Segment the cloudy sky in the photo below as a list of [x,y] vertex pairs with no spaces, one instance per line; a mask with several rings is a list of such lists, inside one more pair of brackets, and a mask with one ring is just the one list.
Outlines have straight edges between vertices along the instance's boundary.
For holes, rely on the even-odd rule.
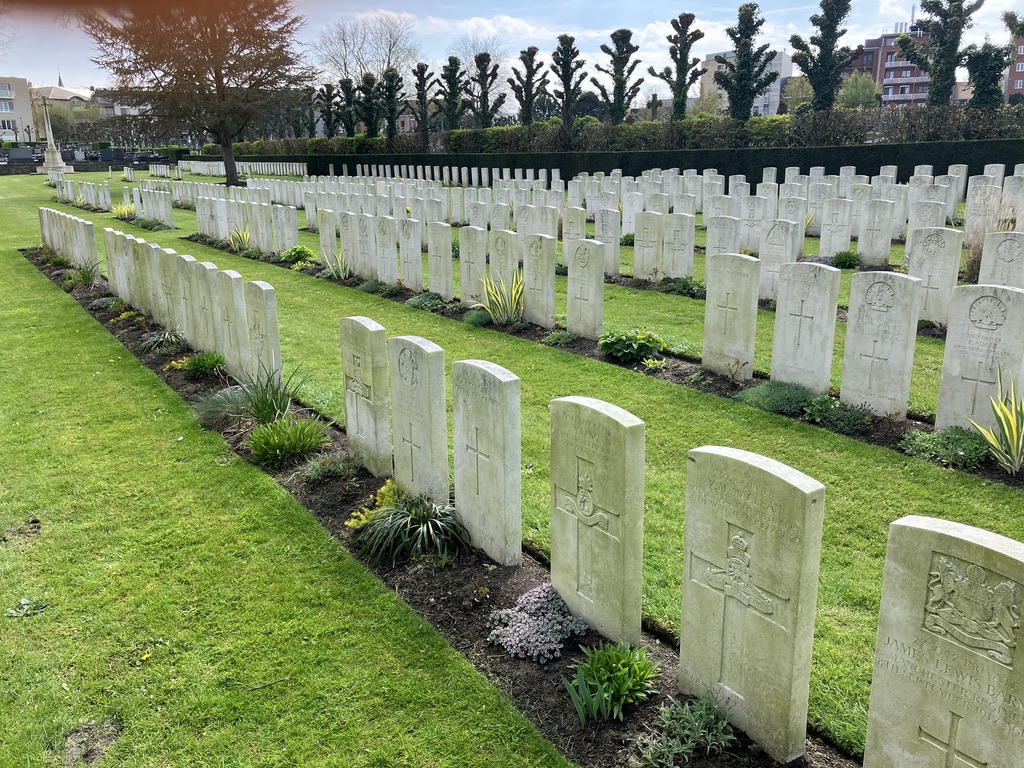
[[[735,8],[717,4],[714,10],[656,0],[637,4],[618,0],[562,0],[553,3],[534,0],[475,0],[443,0],[430,4],[417,0],[380,0],[366,3],[334,0],[295,0],[294,9],[307,17],[302,41],[312,43],[329,23],[380,10],[406,14],[415,19],[421,58],[430,63],[442,60],[450,43],[460,35],[499,36],[513,59],[524,48],[535,44],[544,54],[554,50],[559,33],[573,34],[591,72],[593,63],[607,63],[607,57],[598,50],[616,28],[631,28],[643,63],[638,73],[653,64],[658,70],[668,64],[666,36],[671,30],[668,21],[682,11],[697,12],[697,25],[706,36],[694,46],[694,53],[701,56],[731,48],[724,29],[737,21]],[[0,74],[27,78],[35,85],[56,85],[58,70],[66,85],[74,87],[104,86],[108,75],[89,60],[94,54],[89,39],[78,29],[73,16],[49,10],[32,12],[20,5],[10,21],[4,20],[0,36],[13,30],[16,39],[0,61]],[[915,5],[909,0],[854,0],[845,42],[854,45],[910,18]],[[795,33],[810,36],[809,16],[819,8],[816,4],[799,4],[799,0],[766,0],[759,4],[767,22],[763,28],[766,41],[779,50],[789,50],[789,36]],[[987,0],[965,38],[966,42],[983,40],[986,35],[1001,41],[1006,35],[998,16],[1017,4],[1017,0]],[[653,78],[647,77],[642,93],[649,93]]]

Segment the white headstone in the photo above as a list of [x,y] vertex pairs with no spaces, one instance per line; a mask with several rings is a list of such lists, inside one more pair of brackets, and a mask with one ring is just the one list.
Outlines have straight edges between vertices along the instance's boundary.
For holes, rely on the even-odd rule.
[[359,458],[370,473],[377,477],[389,477],[393,471],[393,461],[391,435],[387,340],[385,328],[370,318],[354,316],[340,319],[340,343],[343,375],[347,441],[350,452]]
[[556,254],[557,241],[552,237],[536,234],[527,236],[523,239],[524,301],[524,320],[546,328],[555,327],[555,286]]
[[438,293],[446,301],[451,301],[454,297],[452,257],[452,245],[451,226],[441,221],[430,221],[428,225],[428,278],[430,291]]
[[738,381],[750,379],[753,374],[753,361],[756,326],[760,261],[753,257],[731,253],[708,255],[706,262],[706,293],[702,362],[703,367]]
[[946,326],[948,321],[949,306],[953,290],[956,286],[964,235],[961,231],[939,227],[914,229],[913,250],[908,251],[907,274],[921,279],[924,297],[919,318]]
[[570,242],[564,246],[568,250],[564,258],[568,269],[567,330],[578,336],[595,340],[601,335],[603,327],[604,259],[604,245],[595,240],[584,239]]
[[787,263],[781,264],[771,367],[771,380],[803,385],[816,395],[827,395],[829,390],[836,325],[836,313],[840,284],[840,271],[832,267],[811,263]]

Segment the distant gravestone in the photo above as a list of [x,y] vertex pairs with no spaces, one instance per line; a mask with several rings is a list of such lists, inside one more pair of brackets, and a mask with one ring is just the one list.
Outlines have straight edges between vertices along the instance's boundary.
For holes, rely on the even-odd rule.
[[563,242],[582,239],[586,238],[586,210],[578,207],[568,207],[563,210],[562,233],[562,238]]
[[761,264],[759,283],[759,299],[773,299],[777,297],[780,267],[784,264],[797,261],[797,243],[801,228],[796,222],[780,219],[772,219],[762,222],[758,251]]
[[707,233],[706,240],[706,256],[727,253],[739,253],[739,219],[731,216],[713,216],[705,219]]
[[1024,751],[1024,719],[1020,695],[1024,688],[1024,663],[1019,652],[1020,620],[1024,589],[1024,545],[1017,541],[956,522],[909,515],[890,525],[882,588],[864,758],[864,768],[1016,768]]
[[685,694],[700,695],[710,690],[730,712],[729,718],[779,762],[788,763],[804,753],[825,491],[823,484],[777,461],[741,450],[708,446],[689,451],[687,468],[682,622],[680,634],[680,687]]
[[460,294],[461,302],[464,306],[471,307],[484,301],[483,277],[487,274],[487,230],[473,226],[465,226],[460,228],[459,247],[460,256],[459,260],[460,272]]
[[452,257],[452,245],[451,226],[443,222],[431,220],[428,224],[428,278],[430,291],[438,293],[446,301],[451,301],[454,297]]
[[923,200],[909,204],[909,210],[908,225],[904,251],[909,254],[913,251],[916,235],[915,231],[924,228],[942,228],[945,222],[945,207],[944,203]]
[[693,275],[694,249],[695,215],[679,212],[665,215],[664,222],[663,244],[664,262],[664,277],[671,278],[687,277]]
[[646,280],[657,280],[664,276],[664,266],[662,242],[663,234],[662,230],[663,214],[646,211],[637,214],[635,218],[634,253],[634,261],[633,274],[635,278]]
[[921,279],[924,297],[921,310],[920,319],[946,326],[948,322],[949,306],[953,290],[956,286],[964,236],[961,231],[939,227],[910,230],[914,235],[912,248],[907,250],[908,258],[907,274]]
[[737,381],[749,380],[753,374],[753,360],[756,326],[760,262],[753,257],[731,253],[709,255],[706,260],[706,293],[702,361],[702,367]]
[[620,225],[621,215],[616,209],[600,209],[595,214],[595,232],[594,239],[604,244],[604,260],[603,265],[605,275],[620,275],[620,256],[621,238]]
[[901,421],[905,418],[909,395],[918,320],[923,299],[923,290],[919,279],[890,272],[859,272],[852,276],[840,398],[843,403],[856,406],[866,405],[873,414]]
[[340,334],[347,440],[350,452],[360,459],[369,472],[377,477],[390,477],[393,471],[393,461],[391,435],[387,340],[385,328],[370,318],[355,316],[340,319]]
[[935,424],[937,430],[954,425],[970,428],[968,417],[986,428],[992,428],[995,422],[988,399],[996,394],[997,375],[1001,369],[1005,386],[1012,380],[1021,382],[1024,347],[1020,344],[1024,336],[1024,290],[1010,287],[980,285],[955,287],[951,303]]
[[568,285],[566,326],[568,331],[582,337],[595,340],[601,335],[603,327],[604,259],[604,245],[597,241],[584,239],[567,243],[568,253],[565,257],[568,271]]
[[411,495],[426,494],[435,504],[447,504],[449,500],[448,452],[445,386],[444,352],[441,347],[423,338],[412,336],[391,338],[388,342],[392,407],[392,430],[394,442],[394,477],[398,485]]
[[490,278],[496,285],[502,283],[510,290],[519,265],[518,238],[515,232],[508,230],[491,230],[490,235],[489,246]]
[[421,292],[423,287],[422,246],[422,225],[420,221],[407,218],[398,222],[398,238],[400,253],[400,261],[401,281],[405,287],[415,292]]
[[638,643],[641,635],[645,422],[616,406],[586,397],[564,397],[551,402],[551,583],[573,613],[587,621],[596,631],[616,642]]
[[[229,374],[239,380],[244,381],[252,369],[252,363],[248,333],[246,327],[246,312],[244,280],[240,274],[232,270],[221,270],[215,276],[216,288],[218,292],[221,317],[220,329],[221,347],[225,356],[225,364]],[[162,260],[169,278],[171,271],[171,261],[178,257],[165,253]],[[169,298],[168,305],[172,303],[173,293]],[[177,323],[173,321],[169,327],[176,327]],[[165,287],[170,288],[171,284],[165,282]]]
[[861,265],[870,267],[887,266],[891,255],[892,239],[892,223],[895,207],[891,201],[882,199],[864,201],[861,205],[857,254]]
[[478,360],[455,361],[452,366],[452,392],[454,431],[454,477],[456,506],[475,546],[501,565],[520,565],[522,560],[521,547],[522,516],[521,511],[521,477],[520,378],[494,363]]
[[556,253],[557,241],[552,237],[537,234],[527,236],[523,239],[524,315],[525,320],[545,328],[553,328],[555,323],[555,287]]
[[1002,285],[1024,289],[1024,232],[992,232],[987,235],[984,241],[982,261],[978,280],[978,284]]
[[842,198],[829,198],[822,204],[822,217],[820,227],[819,258],[831,259],[838,253],[850,250],[851,242],[851,227],[853,208],[853,202]]
[[399,268],[397,246],[397,239],[395,235],[396,221],[393,217],[377,215],[376,220],[377,268],[377,279],[389,285],[397,285],[399,278]]
[[810,263],[787,263],[781,265],[780,271],[771,370],[771,380],[798,384],[807,388],[816,395],[827,395],[829,390],[836,326],[835,322],[840,284],[840,271],[832,267]]

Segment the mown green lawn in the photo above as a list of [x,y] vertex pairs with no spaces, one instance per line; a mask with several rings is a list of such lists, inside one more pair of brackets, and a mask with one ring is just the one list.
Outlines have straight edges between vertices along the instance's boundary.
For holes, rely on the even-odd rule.
[[[853,753],[862,749],[887,525],[905,514],[920,514],[956,520],[1020,539],[1024,536],[1024,497],[1019,492],[836,435],[592,360],[413,310],[381,298],[178,240],[196,227],[192,212],[177,212],[181,231],[137,235],[274,285],[277,290],[283,356],[288,368],[298,365],[311,377],[304,390],[306,400],[340,422],[344,420],[336,320],[345,315],[367,315],[382,323],[391,335],[415,334],[434,340],[446,350],[447,361],[481,357],[505,366],[522,378],[524,536],[543,548],[549,545],[548,405],[552,398],[568,395],[594,396],[628,409],[647,422],[647,453],[643,611],[646,617],[676,630],[679,626],[686,450],[705,444],[734,446],[773,457],[816,478],[827,486],[826,513],[811,689],[811,723]],[[704,303],[645,291],[607,286],[605,316],[607,328],[651,327],[681,344],[699,345]],[[942,343],[919,341],[912,409],[934,409]],[[5,195],[20,195],[14,210],[19,220],[34,222],[34,204],[46,201],[49,189],[17,177],[0,183]],[[757,367],[766,371],[770,350],[769,313],[763,313]],[[316,235],[302,234],[302,243],[317,248]],[[110,216],[90,213],[99,228]]]
[[[0,536],[34,517],[42,521],[41,536],[0,543],[0,766],[57,766],[67,732],[86,721],[118,720],[125,729],[102,764],[122,766],[503,766],[568,765],[511,704],[436,633],[358,563],[295,501],[264,474],[234,457],[218,434],[201,431],[187,406],[83,311],[16,252],[38,238],[31,214],[38,178],[0,183],[6,225],[0,232],[0,462]],[[21,598],[49,603],[42,613],[26,618],[5,617]]]

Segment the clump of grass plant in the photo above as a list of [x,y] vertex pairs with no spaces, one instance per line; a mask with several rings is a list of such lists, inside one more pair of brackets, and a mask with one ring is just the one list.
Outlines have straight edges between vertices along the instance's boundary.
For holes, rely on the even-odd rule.
[[760,385],[737,393],[734,397],[741,402],[764,411],[794,418],[798,418],[803,415],[805,407],[813,397],[811,391],[800,385],[788,382],[774,381],[767,381]]
[[542,340],[542,343],[549,346],[558,347],[566,346],[574,342],[578,337],[574,334],[566,330],[557,330],[549,332]]
[[598,340],[598,346],[603,354],[623,364],[631,364],[653,356],[664,350],[665,342],[659,335],[647,330],[633,329],[628,331],[611,331],[603,333]]
[[371,514],[366,525],[359,529],[355,535],[361,555],[376,563],[387,561],[392,565],[429,554],[436,555],[443,564],[451,556],[470,547],[469,535],[458,513],[453,506],[436,504],[424,495],[414,497],[407,497],[392,506],[379,508]]
[[71,267],[73,263],[70,258],[59,254],[55,254],[44,259],[44,264],[53,268],[62,268]]
[[968,419],[988,444],[989,451],[998,464],[1009,474],[1015,477],[1024,465],[1024,398],[1018,399],[1016,395],[1015,382],[1011,379],[1008,389],[1004,391],[1001,367],[997,372],[997,397],[989,398],[995,422],[993,429],[989,429],[980,425],[972,419]]
[[475,327],[481,327],[493,325],[493,321],[491,315],[484,310],[477,310],[473,309],[466,312],[463,317],[463,321],[468,324]]
[[710,758],[725,751],[737,739],[729,722],[727,710],[718,704],[712,694],[706,693],[697,698],[684,703],[671,699],[670,703],[661,707],[657,719],[657,735],[642,737],[636,742],[640,753],[633,761],[638,768],[673,768],[696,759]]
[[845,250],[836,253],[832,258],[832,262],[833,266],[839,269],[855,269],[861,264],[858,255],[851,250]]
[[112,214],[119,220],[130,223],[134,221],[136,217],[136,211],[134,203],[114,203],[111,207]]
[[493,611],[489,617],[486,625],[491,630],[486,641],[502,648],[513,657],[530,659],[541,664],[561,656],[563,644],[572,636],[585,634],[589,628],[586,622],[571,615],[564,601],[549,582],[527,591],[517,601],[515,607]]
[[434,312],[442,308],[445,303],[439,293],[428,291],[409,298],[404,305],[414,308],[423,310],[429,312]]
[[257,425],[269,424],[282,418],[291,411],[294,396],[306,378],[296,381],[297,369],[284,380],[274,371],[269,371],[261,367],[260,372],[235,385],[199,399],[194,406],[198,420],[207,428],[222,431],[232,427],[240,432],[247,432]]
[[144,335],[137,346],[137,350],[141,353],[156,352],[162,354],[178,354],[185,351],[188,347],[187,342],[182,333],[175,329],[162,329],[150,332]]
[[845,404],[826,395],[811,399],[804,408],[804,414],[807,420],[824,428],[837,433],[850,436],[865,434],[870,431],[873,421],[871,411],[865,406],[857,406]]
[[78,266],[68,271],[65,275],[63,285],[65,290],[70,291],[78,287],[83,287],[90,290],[98,286],[101,280],[100,267],[98,263],[93,263]]
[[371,279],[360,284],[357,289],[363,292],[373,294],[378,294],[382,292],[386,285],[384,282],[375,279]]
[[956,469],[969,470],[979,468],[989,456],[989,448],[986,439],[976,432],[957,426],[952,426],[944,429],[928,432],[910,428],[901,439],[899,447],[906,454]]
[[575,675],[573,681],[563,677],[562,682],[570,696],[582,725],[591,720],[624,719],[625,708],[644,702],[651,694],[658,692],[653,682],[658,676],[659,663],[651,659],[642,647],[632,647],[627,643],[616,644],[601,642],[597,647],[583,647],[584,659],[572,665]]
[[247,250],[251,247],[251,236],[248,231],[240,228],[235,228],[230,231],[228,235],[228,247],[233,252],[239,254]]
[[243,444],[251,453],[252,461],[256,464],[274,470],[289,467],[318,452],[329,444],[329,439],[326,433],[326,425],[317,419],[300,418],[294,415],[287,415],[267,424],[261,424],[253,428]]
[[137,218],[132,223],[136,226],[151,231],[162,231],[171,229],[173,228],[156,219],[142,218]]
[[521,270],[516,270],[513,275],[511,286],[507,286],[501,277],[496,283],[488,274],[482,279],[484,290],[484,303],[474,305],[473,309],[481,309],[487,312],[495,325],[502,327],[512,326],[522,323],[524,314],[524,278]]
[[347,488],[354,488],[358,483],[358,473],[363,463],[356,457],[348,453],[339,455],[318,455],[310,458],[303,470],[303,477],[308,483],[315,484],[322,483],[329,480],[341,480],[343,485]]
[[226,371],[225,366],[225,357],[222,353],[208,351],[198,353],[189,357],[184,368],[185,373],[194,380],[201,380],[224,377]]

